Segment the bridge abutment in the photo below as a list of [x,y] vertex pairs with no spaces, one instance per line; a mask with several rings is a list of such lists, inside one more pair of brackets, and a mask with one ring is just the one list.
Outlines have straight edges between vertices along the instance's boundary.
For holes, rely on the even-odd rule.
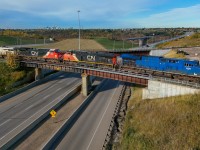
[[200,92],[200,89],[192,88],[193,87],[188,87],[180,85],[177,85],[169,83],[162,82],[158,81],[150,80],[148,82],[148,86],[145,90],[144,88],[143,91],[142,99],[146,99],[163,98],[173,96],[184,95],[188,94],[192,94]]

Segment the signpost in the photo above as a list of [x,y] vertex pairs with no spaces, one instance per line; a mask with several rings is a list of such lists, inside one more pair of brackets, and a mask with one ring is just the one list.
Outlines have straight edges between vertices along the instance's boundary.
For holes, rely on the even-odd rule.
[[55,118],[56,114],[56,111],[55,110],[51,110],[50,114],[52,118]]

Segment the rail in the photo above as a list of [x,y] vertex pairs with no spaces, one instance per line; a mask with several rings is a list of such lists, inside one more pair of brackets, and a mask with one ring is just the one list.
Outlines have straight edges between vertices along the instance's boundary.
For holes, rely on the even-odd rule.
[[[90,75],[117,80],[134,83],[143,85],[147,85],[148,84],[147,80],[155,80],[165,82],[187,86],[196,88],[200,88],[200,77],[198,76],[192,76],[188,75],[169,72],[160,71],[156,70],[152,70],[143,68],[139,68],[135,67],[126,69],[126,68],[117,69],[113,69],[111,66],[92,64],[86,64],[71,62],[65,64],[61,63],[55,63],[36,61],[33,62],[29,61],[21,61],[20,64],[23,67],[30,67],[46,69],[56,70],[68,72],[83,73]],[[182,80],[170,77],[172,76],[172,75],[184,77],[186,79],[187,76],[188,80]],[[140,70],[141,72],[137,71]]]

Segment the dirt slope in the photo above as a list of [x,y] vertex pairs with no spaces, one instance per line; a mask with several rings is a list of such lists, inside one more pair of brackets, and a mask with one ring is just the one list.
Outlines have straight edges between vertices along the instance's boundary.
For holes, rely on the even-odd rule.
[[[68,39],[58,42],[50,44],[44,46],[40,46],[40,48],[57,48],[61,50],[67,50],[74,49],[78,49],[78,39]],[[86,39],[81,39],[80,42],[81,49],[86,50],[91,50],[95,49],[100,50],[105,50],[105,48],[101,45],[95,41],[94,40]]]

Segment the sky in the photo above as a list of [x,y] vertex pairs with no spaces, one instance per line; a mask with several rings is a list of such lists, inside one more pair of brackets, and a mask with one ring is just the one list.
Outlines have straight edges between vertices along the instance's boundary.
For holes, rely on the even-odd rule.
[[[159,27],[163,28],[180,27],[200,27],[200,0],[97,0],[30,0],[0,0],[0,28],[9,29],[11,28],[16,29],[33,29],[49,27],[72,28],[76,29],[79,28],[79,22],[78,15],[80,19],[80,25],[82,29],[101,28],[111,29],[116,28],[155,28]],[[78,13],[78,9],[80,12]]]

